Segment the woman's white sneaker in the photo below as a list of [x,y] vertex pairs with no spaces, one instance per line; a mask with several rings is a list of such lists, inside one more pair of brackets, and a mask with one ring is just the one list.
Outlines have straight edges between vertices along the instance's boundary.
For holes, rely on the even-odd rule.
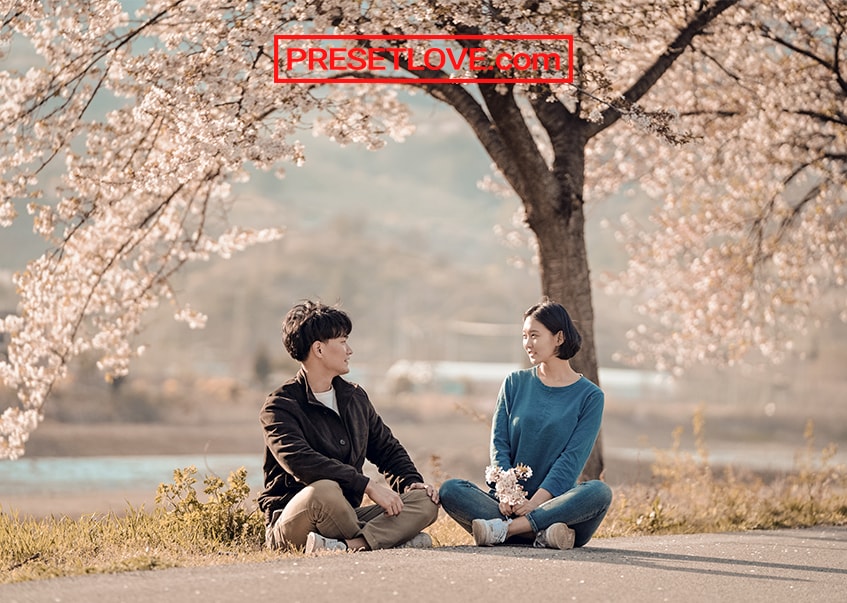
[[488,520],[478,519],[472,521],[472,532],[476,546],[491,546],[504,543],[507,536],[509,522],[497,518]]
[[546,529],[537,533],[533,546],[537,548],[551,548],[563,550],[573,549],[575,537],[574,530],[570,528],[564,523],[554,523]]

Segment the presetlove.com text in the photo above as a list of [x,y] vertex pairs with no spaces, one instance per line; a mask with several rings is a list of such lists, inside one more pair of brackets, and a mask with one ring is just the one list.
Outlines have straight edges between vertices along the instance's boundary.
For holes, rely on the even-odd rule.
[[478,83],[571,83],[573,79],[573,37],[569,35],[522,35],[512,34],[490,35],[331,35],[307,34],[274,35],[275,83],[411,83],[415,84]]

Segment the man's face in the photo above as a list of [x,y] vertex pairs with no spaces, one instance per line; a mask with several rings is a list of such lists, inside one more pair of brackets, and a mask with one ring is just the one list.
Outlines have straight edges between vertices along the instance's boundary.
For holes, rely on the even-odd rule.
[[327,369],[337,375],[342,375],[349,372],[349,358],[352,354],[352,350],[348,344],[348,336],[329,339],[318,344],[319,356],[322,362]]

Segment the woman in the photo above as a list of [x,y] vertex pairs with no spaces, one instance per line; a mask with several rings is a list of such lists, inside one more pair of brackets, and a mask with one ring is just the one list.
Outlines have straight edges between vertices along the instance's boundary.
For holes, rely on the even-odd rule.
[[533,472],[523,485],[528,500],[514,504],[496,499],[494,487],[486,492],[467,480],[451,479],[443,484],[439,493],[442,505],[449,515],[473,536],[477,546],[488,546],[510,542],[532,542],[534,546],[564,549],[583,546],[590,540],[605,516],[612,499],[611,489],[600,480],[576,483],[592,449],[600,428],[604,402],[603,392],[593,383],[572,369],[569,360],[580,350],[581,338],[564,307],[552,301],[543,301],[524,313],[523,344],[533,367],[511,373],[501,386],[492,423],[491,465],[506,471],[520,464],[527,465]]

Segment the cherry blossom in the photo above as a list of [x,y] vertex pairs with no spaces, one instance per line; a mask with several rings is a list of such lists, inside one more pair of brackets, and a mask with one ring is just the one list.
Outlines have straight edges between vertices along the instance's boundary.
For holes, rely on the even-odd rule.
[[[95,354],[107,380],[125,375],[138,349],[132,344],[146,313],[163,302],[172,305],[175,318],[198,328],[206,318],[176,292],[171,279],[187,263],[228,256],[246,247],[283,236],[281,224],[254,231],[229,224],[230,184],[246,180],[252,168],[281,172],[306,160],[303,131],[373,150],[412,134],[408,108],[389,85],[275,85],[272,41],[278,33],[571,33],[576,41],[576,74],[572,84],[420,85],[416,88],[455,108],[491,157],[496,175],[487,185],[516,193],[532,236],[503,234],[514,242],[533,240],[544,293],[566,304],[585,337],[576,368],[597,381],[591,282],[585,239],[585,205],[634,186],[655,201],[656,212],[648,225],[625,217],[619,233],[632,258],[629,270],[609,286],[639,301],[646,318],[632,333],[632,360],[671,368],[705,360],[731,362],[752,351],[778,359],[814,317],[814,307],[831,289],[843,289],[845,248],[844,181],[845,169],[844,6],[822,0],[669,0],[583,0],[370,2],[297,0],[281,3],[236,0],[219,6],[198,0],[148,0],[139,7],[114,0],[3,1],[0,9],[0,228],[27,219],[49,249],[14,276],[20,298],[17,314],[0,322],[9,339],[7,359],[0,363],[1,381],[18,393],[19,404],[0,416],[0,457],[16,458],[40,420],[49,392],[80,353]],[[588,474],[599,476],[602,460]]]
[[498,501],[507,503],[511,505],[520,505],[527,501],[526,492],[520,482],[532,477],[532,469],[527,465],[523,464],[519,464],[514,467],[505,470],[498,466],[487,466],[485,472],[485,477],[486,483],[493,484]]

